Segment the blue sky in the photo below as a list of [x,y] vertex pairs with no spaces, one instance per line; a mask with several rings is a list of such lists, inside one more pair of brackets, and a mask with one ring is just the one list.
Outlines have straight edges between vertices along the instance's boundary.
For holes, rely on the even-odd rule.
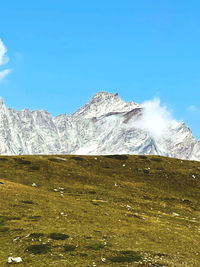
[[196,138],[200,139],[200,20],[200,2],[196,0],[169,1],[153,0],[103,0],[99,1],[79,0],[44,0],[40,1],[6,0],[0,4],[0,37],[8,51],[9,62],[0,66],[0,72],[7,69],[12,71],[0,82],[0,94],[4,99],[7,106],[22,109],[26,107],[32,109],[45,109],[55,116],[61,113],[71,114],[89,100],[96,92],[104,90],[114,93],[118,92],[122,99],[129,101],[142,102],[158,96],[162,103],[167,105],[169,109],[177,120],[184,120],[193,132]]

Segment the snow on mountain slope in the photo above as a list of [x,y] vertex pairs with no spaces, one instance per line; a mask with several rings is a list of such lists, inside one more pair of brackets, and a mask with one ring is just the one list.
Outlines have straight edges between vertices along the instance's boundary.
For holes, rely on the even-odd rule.
[[139,105],[133,102],[129,102],[127,103],[122,100],[121,99],[118,94],[113,94],[105,92],[100,92],[96,94],[95,94],[93,98],[85,105],[72,115],[72,118],[75,119],[79,118],[80,116],[85,118],[98,117],[99,117],[108,113],[115,112],[124,112],[129,111],[137,107],[139,107]]
[[195,160],[200,161],[200,141],[196,143],[195,143],[193,151],[191,156],[190,157],[191,160]]
[[1,97],[0,102],[0,154],[5,155],[32,154],[105,154],[148,154],[161,155],[186,159],[193,159],[200,160],[200,143],[196,141],[188,127],[183,123],[174,121],[170,122],[163,136],[155,137],[149,129],[149,121],[151,121],[151,117],[147,116],[148,120],[148,128],[141,127],[141,122],[145,123],[144,117],[145,111],[145,107],[139,104],[132,102],[126,103],[116,94],[112,94],[105,92],[99,92],[84,106],[72,115],[68,116],[64,114],[53,118],[47,111],[30,111],[26,109],[18,111],[6,107]]

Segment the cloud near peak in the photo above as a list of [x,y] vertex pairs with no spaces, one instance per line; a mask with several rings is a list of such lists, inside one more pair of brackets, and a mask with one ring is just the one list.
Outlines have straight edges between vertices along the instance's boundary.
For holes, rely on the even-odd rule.
[[[2,40],[0,38],[0,66],[1,66],[5,64],[9,61],[9,59],[6,54],[7,52],[7,50]],[[10,69],[7,69],[0,71],[0,81],[2,81],[4,77],[8,75],[11,71]]]
[[175,125],[173,124],[178,122],[177,121],[173,119],[171,114],[168,110],[166,106],[162,105],[159,98],[154,98],[153,100],[145,101],[142,105],[143,109],[143,113],[141,118],[137,121],[134,122],[134,126],[140,129],[147,131],[153,138],[157,139],[162,138],[162,136],[166,135],[166,132],[169,130],[170,126]]

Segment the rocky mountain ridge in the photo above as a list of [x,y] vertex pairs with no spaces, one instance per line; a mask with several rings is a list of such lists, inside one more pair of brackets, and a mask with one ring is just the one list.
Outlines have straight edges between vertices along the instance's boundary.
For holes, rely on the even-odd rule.
[[117,154],[147,154],[160,155],[185,159],[189,159],[200,160],[200,143],[193,136],[189,128],[183,122],[174,122],[170,124],[165,134],[158,138],[153,137],[149,131],[137,126],[143,115],[143,105],[132,102],[125,103],[118,95],[105,92],[99,92],[85,105],[69,117],[65,114],[54,117],[45,110],[39,111],[38,110],[32,111],[26,109],[19,111],[6,107],[1,97],[0,102],[0,155],[7,155],[30,154],[80,154],[84,155]]

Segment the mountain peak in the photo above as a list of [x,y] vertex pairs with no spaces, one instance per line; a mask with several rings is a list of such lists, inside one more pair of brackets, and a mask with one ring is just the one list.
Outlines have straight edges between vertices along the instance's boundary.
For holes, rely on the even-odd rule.
[[4,101],[2,97],[0,95],[0,108],[3,104],[4,106]]
[[3,98],[0,96],[0,108],[1,110],[5,110],[6,108]]
[[126,112],[130,111],[135,108],[139,107],[139,105],[133,102],[128,102],[128,103],[124,101],[119,97],[118,93],[114,94],[107,92],[103,91],[99,91],[101,92],[96,93],[90,101],[76,112],[72,115],[72,118],[79,118],[83,117],[86,118],[99,117],[103,115],[105,115],[111,112]]
[[115,98],[118,97],[119,99],[119,97],[118,93],[115,94],[104,91],[101,91],[97,93],[93,96],[92,100],[93,99],[98,99],[96,98],[101,99],[99,98],[104,99],[114,98],[115,96]]

